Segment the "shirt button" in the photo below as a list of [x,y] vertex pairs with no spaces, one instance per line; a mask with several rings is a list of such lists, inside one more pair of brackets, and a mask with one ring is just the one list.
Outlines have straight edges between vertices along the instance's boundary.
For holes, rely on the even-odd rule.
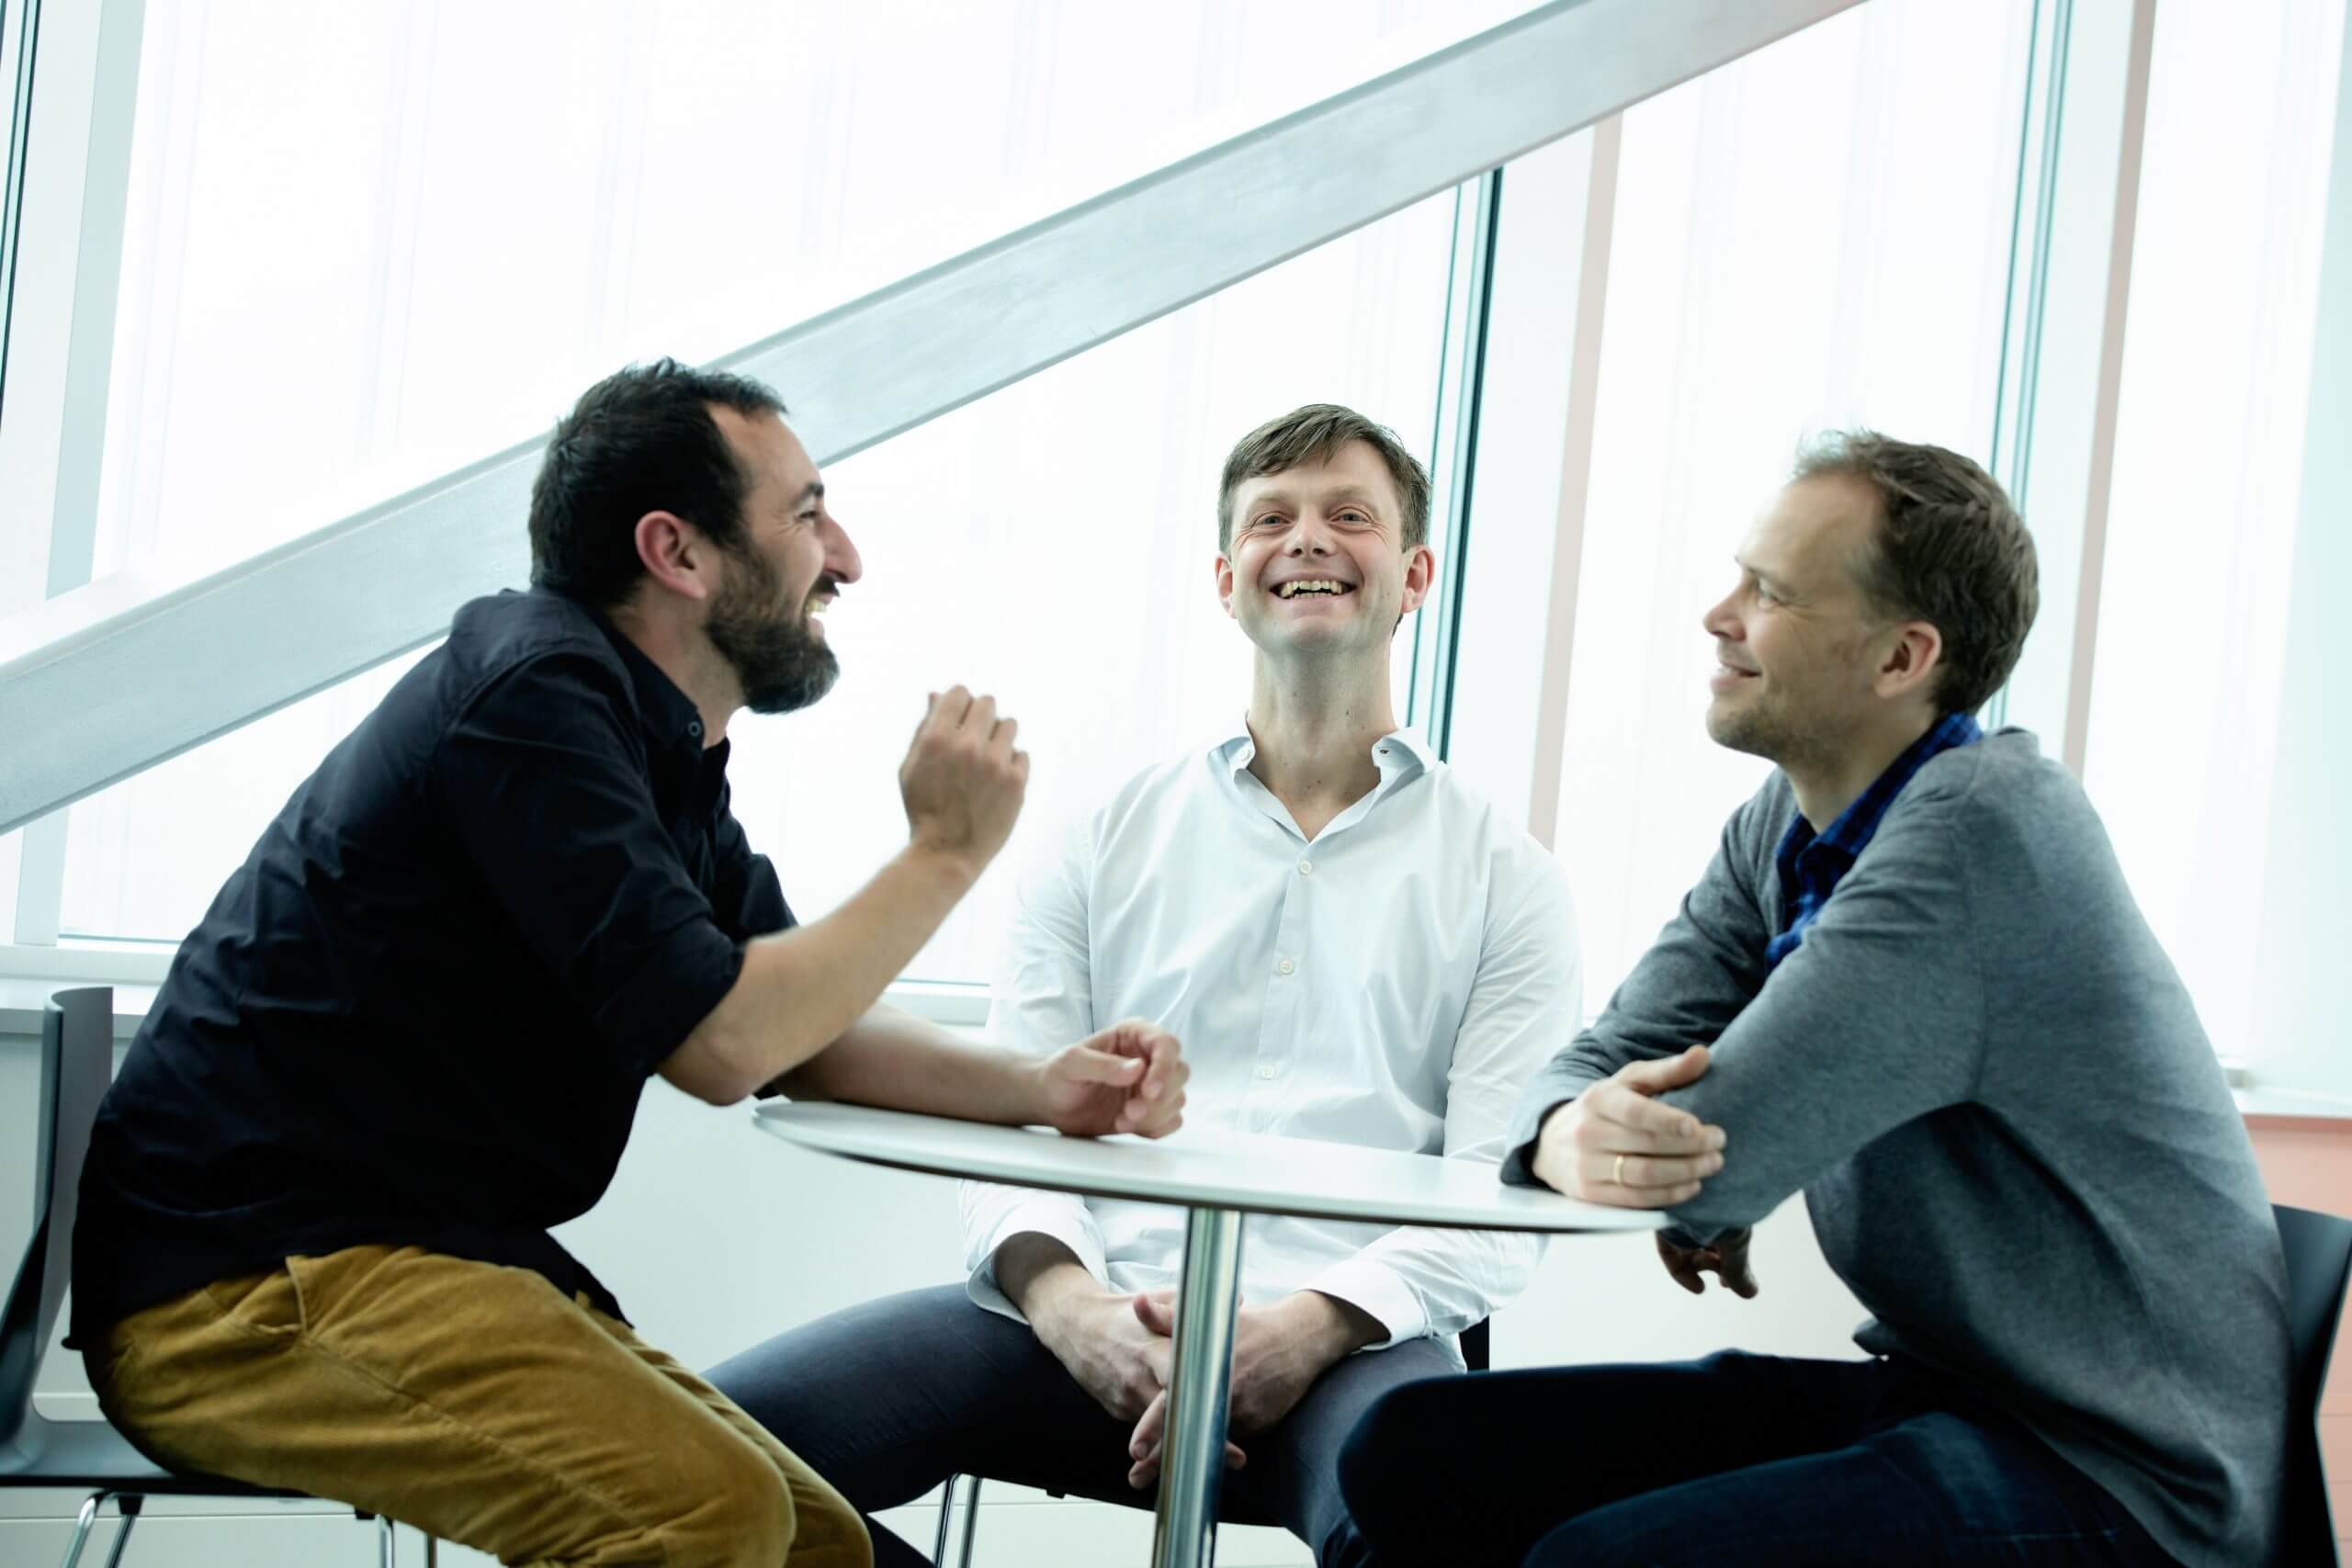
[[1294,961],[1288,958],[1281,959],[1278,967],[1279,973],[1283,976],[1289,976],[1295,972],[1295,965]]
[[1276,1076],[1276,1069],[1270,1066],[1259,1067],[1257,1075],[1261,1080],[1272,1080]]
[[1312,875],[1313,868],[1311,862],[1307,860],[1302,860],[1298,864],[1298,871],[1303,875]]
[[687,727],[687,732],[690,737],[700,739],[704,729],[698,721],[691,721]]

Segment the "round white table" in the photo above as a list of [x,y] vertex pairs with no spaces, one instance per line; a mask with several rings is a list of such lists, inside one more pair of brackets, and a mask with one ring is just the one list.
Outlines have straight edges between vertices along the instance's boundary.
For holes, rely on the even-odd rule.
[[1244,1213],[1279,1213],[1386,1224],[1555,1233],[1652,1231],[1663,1223],[1657,1213],[1588,1204],[1543,1190],[1502,1186],[1490,1165],[1310,1140],[1188,1128],[1166,1140],[1066,1138],[1048,1130],[995,1126],[845,1104],[769,1102],[755,1108],[757,1125],[775,1136],[829,1155],[922,1172],[1183,1206],[1189,1211],[1152,1558],[1155,1568],[1201,1568],[1218,1507]]

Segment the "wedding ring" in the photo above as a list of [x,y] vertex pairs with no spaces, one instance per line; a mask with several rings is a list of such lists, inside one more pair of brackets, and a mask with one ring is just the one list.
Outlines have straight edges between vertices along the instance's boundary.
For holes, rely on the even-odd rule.
[[1624,1169],[1626,1156],[1622,1152],[1616,1155],[1612,1168],[1611,1180],[1614,1185],[1624,1186]]

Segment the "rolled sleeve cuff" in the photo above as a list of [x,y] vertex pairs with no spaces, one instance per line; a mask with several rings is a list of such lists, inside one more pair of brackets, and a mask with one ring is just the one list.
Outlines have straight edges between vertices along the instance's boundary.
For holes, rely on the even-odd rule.
[[1107,1264],[1100,1239],[1081,1206],[1043,1200],[1024,1202],[1006,1212],[995,1222],[979,1252],[979,1260],[967,1279],[967,1294],[976,1306],[1024,1324],[1026,1317],[1001,1289],[995,1275],[996,1258],[1002,1246],[1018,1234],[1039,1234],[1063,1243],[1103,1289],[1109,1290]]
[[631,1067],[650,1076],[722,1002],[739,980],[745,960],[745,944],[729,937],[715,923],[701,921],[680,928],[647,957],[627,982],[615,989],[594,1016],[594,1032]]
[[1303,1288],[1341,1300],[1372,1315],[1388,1333],[1388,1338],[1364,1348],[1382,1349],[1430,1334],[1430,1319],[1418,1293],[1397,1271],[1361,1255],[1334,1264],[1308,1280]]

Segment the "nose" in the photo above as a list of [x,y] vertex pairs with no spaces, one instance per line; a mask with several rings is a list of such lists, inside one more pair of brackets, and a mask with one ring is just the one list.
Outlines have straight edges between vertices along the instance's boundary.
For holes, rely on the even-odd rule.
[[1309,553],[1321,555],[1332,553],[1332,546],[1328,521],[1313,510],[1305,510],[1290,530],[1283,552],[1288,556],[1300,556]]
[[825,570],[839,581],[845,583],[856,582],[863,574],[862,558],[856,547],[838,521],[828,513],[825,516],[824,540],[826,545]]
[[1743,640],[1743,629],[1734,610],[1735,594],[1728,594],[1702,615],[1702,629],[1720,641],[1737,642]]

